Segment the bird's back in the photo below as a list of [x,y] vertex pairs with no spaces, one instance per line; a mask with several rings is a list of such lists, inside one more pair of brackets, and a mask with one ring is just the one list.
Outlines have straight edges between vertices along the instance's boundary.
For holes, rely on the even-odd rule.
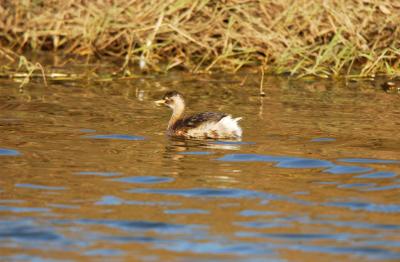
[[178,136],[193,137],[216,138],[239,137],[241,136],[242,132],[241,128],[239,127],[237,123],[240,119],[240,118],[233,119],[231,116],[223,113],[215,112],[205,112],[197,114],[178,120],[171,128],[170,132]]

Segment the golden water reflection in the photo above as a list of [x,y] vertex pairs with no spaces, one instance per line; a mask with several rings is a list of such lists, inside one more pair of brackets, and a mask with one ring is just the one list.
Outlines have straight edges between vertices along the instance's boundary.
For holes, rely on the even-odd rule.
[[[153,79],[99,83],[55,83],[46,88],[39,84],[32,84],[21,94],[13,83],[2,80],[0,91],[0,156],[2,175],[0,182],[0,253],[3,260],[68,259],[85,261],[89,259],[159,261],[219,260],[240,261],[288,260],[303,261],[317,260],[322,254],[325,261],[367,259],[400,259],[400,205],[399,201],[400,173],[399,95],[384,93],[371,82],[350,83],[346,88],[339,82],[326,81],[312,82],[270,77],[265,82],[266,97],[258,97],[258,77],[249,75],[243,86],[243,76],[193,76],[176,74]],[[165,90],[177,89],[186,95],[191,112],[209,110],[228,112],[243,117],[244,138],[242,142],[220,141],[187,141],[165,137],[164,131],[170,112],[153,104]]]

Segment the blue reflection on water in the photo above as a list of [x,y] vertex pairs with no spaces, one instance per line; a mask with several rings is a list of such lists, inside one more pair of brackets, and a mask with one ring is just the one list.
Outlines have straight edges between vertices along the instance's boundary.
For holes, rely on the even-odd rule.
[[394,185],[381,186],[377,186],[365,189],[362,190],[364,191],[386,191],[391,190],[400,189],[400,184],[392,184]]
[[400,230],[400,225],[392,224],[379,224],[369,223],[361,221],[346,221],[332,220],[314,219],[310,219],[298,218],[297,221],[306,224],[324,225],[328,225],[338,227],[348,227],[362,229],[366,229],[387,230]]
[[368,172],[372,171],[373,169],[369,167],[353,166],[346,166],[336,165],[326,170],[323,172],[334,174],[352,174]]
[[281,214],[279,212],[271,211],[252,210],[251,210],[244,210],[240,212],[240,215],[243,216],[247,217],[254,216],[270,216],[277,215]]
[[105,195],[107,196],[103,196],[100,200],[95,203],[97,205],[133,205],[154,206],[177,206],[181,204],[177,202],[167,201],[146,201],[130,200],[126,200],[110,195]]
[[99,172],[85,171],[81,171],[83,172],[78,172],[74,174],[77,175],[91,175],[96,176],[107,177],[120,176],[121,174],[117,172]]
[[268,248],[298,250],[304,252],[312,252],[332,254],[348,254],[358,256],[364,256],[369,258],[382,259],[400,259],[400,253],[389,250],[383,248],[371,247],[367,245],[355,247],[343,246],[317,245],[311,245],[312,241],[317,240],[335,240],[347,243],[353,239],[360,243],[359,238],[364,238],[371,239],[375,238],[375,235],[365,235],[340,233],[330,234],[277,234],[241,231],[236,233],[237,237],[250,238],[258,237],[257,238],[275,239],[287,242],[282,242],[279,244],[271,243],[269,239],[267,246],[270,247]]
[[34,207],[25,207],[7,206],[0,206],[0,211],[6,211],[16,213],[30,213],[32,212],[43,213],[52,211],[48,208]]
[[153,221],[137,220],[129,220],[95,219],[79,219],[70,222],[74,224],[91,225],[101,225],[122,230],[123,231],[129,230],[134,231],[153,231],[161,233],[181,234],[186,233],[191,233],[195,232],[199,230],[203,230],[208,227],[203,225],[189,224],[174,224],[170,223]]
[[174,181],[174,179],[169,177],[147,176],[135,176],[131,177],[125,177],[114,179],[112,180],[115,181],[127,183],[133,183],[152,184],[161,183],[170,182]]
[[167,214],[209,214],[209,211],[201,209],[175,209],[171,210],[171,209],[169,210],[165,210],[164,213]]
[[293,157],[275,156],[268,155],[252,154],[227,154],[222,157],[217,159],[217,160],[221,161],[230,162],[276,162],[293,159],[291,158]]
[[379,204],[363,202],[329,202],[325,204],[326,206],[339,207],[347,208],[353,210],[359,210],[371,212],[392,213],[400,213],[400,205],[394,204]]
[[393,164],[400,163],[400,161],[398,160],[388,160],[382,159],[364,158],[342,158],[337,160],[341,162],[352,163],[358,163],[375,164]]
[[84,252],[84,255],[89,256],[120,256],[124,254],[125,253],[121,250],[111,249],[93,249]]
[[169,195],[174,195],[186,197],[210,197],[233,198],[260,198],[277,199],[281,198],[279,196],[262,192],[258,192],[254,191],[238,189],[231,189],[203,188],[181,189],[152,189],[141,188],[137,189],[132,189],[127,191],[133,193],[147,193]]
[[195,241],[187,239],[183,239],[159,240],[153,243],[156,248],[177,252],[188,252],[200,254],[224,254],[245,256],[248,255],[263,255],[263,259],[259,260],[255,258],[245,261],[280,261],[275,258],[271,260],[267,255],[275,255],[275,252],[265,244],[261,243],[233,241],[228,239],[220,238],[215,239],[211,238],[206,241]]
[[177,154],[186,155],[209,155],[213,154],[213,152],[205,151],[188,151],[184,152],[180,152]]
[[236,222],[235,225],[238,225],[243,227],[260,229],[271,228],[278,228],[291,227],[290,223],[279,221],[280,222],[276,221],[247,221],[245,222]]
[[26,183],[27,184],[16,184],[15,187],[22,188],[34,189],[39,190],[63,190],[67,189],[65,187],[47,186],[34,184],[30,184]]
[[10,149],[0,148],[0,156],[18,156],[22,154],[18,151],[13,149]]
[[375,179],[388,178],[392,178],[397,176],[397,174],[393,172],[384,171],[381,171],[377,172],[356,176],[356,178],[368,178]]
[[243,237],[247,237],[252,236],[252,237],[273,238],[279,239],[298,240],[317,240],[332,239],[336,240],[340,239],[343,240],[347,240],[351,238],[355,238],[355,234],[329,234],[307,233],[257,233],[243,232],[239,232],[235,235]]
[[308,158],[304,158],[288,156],[274,156],[270,155],[250,154],[227,154],[222,157],[217,159],[218,161],[235,162],[270,162],[274,163],[277,162],[276,167],[285,168],[327,168],[323,172],[334,174],[348,174],[368,172],[374,169],[368,167],[352,166],[348,166],[336,165],[330,161]]
[[284,168],[321,168],[332,167],[335,165],[329,161],[307,158],[303,158],[287,156],[274,156],[270,155],[250,154],[228,154],[216,160],[220,161],[237,162],[278,162],[276,166]]
[[33,221],[28,219],[22,219],[20,220],[16,220],[12,222],[5,220],[0,220],[0,239],[11,240],[28,241],[33,245],[41,245],[44,243],[39,243],[35,244],[37,240],[38,242],[44,241],[49,242],[59,240],[63,238],[61,235],[57,234],[54,228],[39,225]]
[[111,134],[109,135],[100,135],[84,136],[84,138],[99,139],[119,140],[134,141],[140,140],[144,140],[145,138],[141,136],[137,136],[121,134]]
[[338,188],[355,188],[366,187],[370,187],[375,185],[375,183],[352,183],[350,184],[346,184],[338,185]]
[[284,168],[321,168],[334,166],[331,162],[323,160],[312,159],[300,158],[294,158],[292,159],[285,160],[279,161],[279,163],[275,166],[279,167]]

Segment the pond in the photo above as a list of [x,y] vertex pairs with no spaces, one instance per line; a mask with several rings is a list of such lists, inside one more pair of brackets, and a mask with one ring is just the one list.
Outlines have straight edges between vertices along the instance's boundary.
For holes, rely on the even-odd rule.
[[[375,82],[359,81],[346,83],[327,80],[303,81],[282,77],[265,77],[264,97],[259,96],[259,75],[190,75],[179,72],[155,77],[146,76],[131,80],[99,81],[54,81],[46,88],[41,82],[31,83],[20,92],[16,82],[0,80],[0,260],[9,261],[63,260],[144,261],[314,261],[323,256],[325,261],[365,260],[400,260],[400,96],[382,91]],[[243,136],[242,141],[185,140],[166,137],[165,130],[171,111],[153,103],[169,90],[179,90],[187,97],[188,112],[219,111],[242,117]]]

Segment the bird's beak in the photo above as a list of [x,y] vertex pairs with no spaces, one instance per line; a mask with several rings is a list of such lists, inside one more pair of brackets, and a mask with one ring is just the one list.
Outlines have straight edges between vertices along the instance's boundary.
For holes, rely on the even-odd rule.
[[161,106],[166,104],[166,100],[162,99],[160,100],[155,101],[155,103],[157,106]]

